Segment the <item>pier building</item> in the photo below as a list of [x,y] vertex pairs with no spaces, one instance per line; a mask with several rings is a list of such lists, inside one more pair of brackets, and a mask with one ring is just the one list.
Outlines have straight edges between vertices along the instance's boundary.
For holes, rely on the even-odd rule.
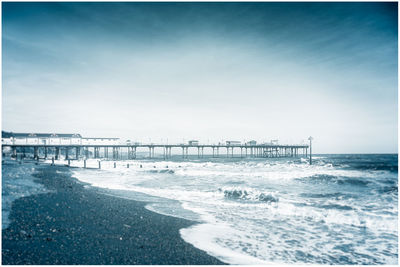
[[120,138],[98,137],[83,137],[79,134],[47,133],[20,133],[8,132],[2,131],[2,144],[25,145],[89,145],[120,145]]
[[84,145],[119,145],[120,143],[120,139],[118,138],[100,137],[102,138],[91,138],[83,137],[81,140],[81,144]]
[[240,146],[241,144],[241,142],[239,141],[226,141],[226,145],[229,146]]
[[68,134],[46,133],[20,133],[6,132],[2,131],[2,144],[6,144],[25,145],[23,144],[32,145],[70,145],[81,144],[81,140],[82,138],[80,134]]

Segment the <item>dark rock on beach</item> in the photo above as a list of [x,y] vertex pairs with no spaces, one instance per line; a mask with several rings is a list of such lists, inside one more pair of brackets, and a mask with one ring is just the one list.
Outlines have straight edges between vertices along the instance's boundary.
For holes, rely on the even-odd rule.
[[193,222],[177,218],[157,214],[144,208],[145,203],[101,194],[94,188],[84,188],[84,184],[71,177],[69,169],[65,167],[43,166],[38,168],[36,175],[38,182],[44,184],[51,192],[17,199],[13,204],[10,216],[11,224],[2,233],[2,264],[22,265],[29,264],[39,265],[52,264],[94,264],[98,265],[109,264],[157,264],[214,265],[223,263],[182,240],[179,233],[179,229],[189,227]]

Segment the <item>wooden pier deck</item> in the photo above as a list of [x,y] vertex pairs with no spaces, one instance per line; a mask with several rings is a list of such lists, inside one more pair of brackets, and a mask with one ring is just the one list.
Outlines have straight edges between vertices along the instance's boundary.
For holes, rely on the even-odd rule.
[[296,157],[307,157],[309,145],[290,145],[268,144],[247,145],[247,144],[234,145],[218,144],[200,144],[196,145],[184,144],[150,144],[103,145],[77,144],[60,145],[30,144],[2,144],[3,155],[6,148],[11,149],[11,156],[16,158],[19,153],[23,157],[27,154],[33,154],[33,158],[39,158],[40,155],[47,159],[52,154],[56,160],[61,159],[61,152],[64,151],[65,159],[76,160],[83,158],[104,158],[116,160],[120,160],[129,159],[127,160],[137,159],[137,151],[140,147],[148,149],[148,158],[156,158],[155,148],[163,149],[162,158],[167,159],[171,158],[173,148],[179,148],[181,153],[175,155],[181,155],[183,159],[189,158],[189,149],[197,149],[197,158],[204,158],[204,149],[209,149],[210,153],[209,155],[215,158],[222,157],[261,158]]

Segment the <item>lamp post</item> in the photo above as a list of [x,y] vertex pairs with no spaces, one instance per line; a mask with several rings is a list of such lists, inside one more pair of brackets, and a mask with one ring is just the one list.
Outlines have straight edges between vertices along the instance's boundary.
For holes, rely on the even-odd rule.
[[310,149],[309,158],[310,156],[309,160],[309,164],[312,165],[312,142],[313,138],[311,136],[307,139],[310,141]]

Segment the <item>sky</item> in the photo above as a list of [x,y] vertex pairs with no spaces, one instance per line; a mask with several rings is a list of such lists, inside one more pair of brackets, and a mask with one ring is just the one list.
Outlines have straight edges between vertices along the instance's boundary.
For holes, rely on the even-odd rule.
[[398,34],[397,3],[315,3],[132,3],[88,3],[68,2],[62,3],[2,2],[2,130],[17,132],[66,133],[79,133],[86,137],[116,137],[144,142],[179,143],[194,139],[204,143],[228,140],[267,142],[277,138],[281,144],[306,142],[309,136],[313,136],[313,151],[317,153],[397,153],[398,57]]

